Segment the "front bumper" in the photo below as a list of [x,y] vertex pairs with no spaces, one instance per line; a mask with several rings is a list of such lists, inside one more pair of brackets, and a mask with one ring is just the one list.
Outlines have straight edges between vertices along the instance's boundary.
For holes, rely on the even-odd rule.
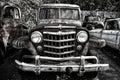
[[[96,56],[87,56],[75,57],[59,58],[47,57],[39,56],[35,56],[29,57],[31,56],[26,56],[24,57],[34,58],[35,60],[35,64],[33,64],[17,61],[19,60],[15,60],[16,63],[18,68],[21,70],[26,71],[30,71],[40,74],[42,72],[67,72],[67,69],[71,70],[71,72],[77,72],[81,73],[88,72],[97,71],[101,71],[108,70],[109,68],[109,64],[100,64],[99,65],[98,60]],[[42,64],[41,65],[40,60],[44,60],[57,61],[65,61],[63,62],[68,61],[74,61],[78,60],[80,61],[79,63],[81,64],[55,64],[57,65],[49,64],[51,65],[47,64]],[[90,60],[88,59],[96,60],[97,61],[93,64],[89,63],[86,63],[86,60]]]

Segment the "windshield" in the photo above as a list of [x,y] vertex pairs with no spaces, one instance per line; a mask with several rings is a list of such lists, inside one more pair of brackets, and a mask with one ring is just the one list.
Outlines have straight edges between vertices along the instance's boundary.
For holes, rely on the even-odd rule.
[[44,8],[40,9],[40,15],[39,13],[40,19],[71,19],[76,20],[80,19],[79,13],[78,9],[74,9],[64,8]]

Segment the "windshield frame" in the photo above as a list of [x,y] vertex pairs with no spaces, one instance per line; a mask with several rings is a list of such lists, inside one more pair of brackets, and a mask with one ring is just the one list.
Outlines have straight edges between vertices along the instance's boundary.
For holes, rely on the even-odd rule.
[[[41,9],[58,9],[58,14],[59,12],[58,19],[73,20],[80,20],[81,18],[81,12],[79,8],[71,8],[67,7],[69,8],[64,7],[66,8],[62,7],[58,8],[59,7],[44,7],[40,8],[38,12],[38,16],[39,20],[46,20],[48,19],[40,19],[40,13]],[[68,10],[66,9],[71,10],[76,10],[78,14],[78,19],[71,19],[73,18],[69,19],[65,18],[61,18],[61,10],[60,12],[61,9],[64,9]],[[52,20],[52,18],[50,19],[49,20]],[[55,19],[57,19],[56,17]],[[53,19],[54,19],[55,18],[53,18]]]

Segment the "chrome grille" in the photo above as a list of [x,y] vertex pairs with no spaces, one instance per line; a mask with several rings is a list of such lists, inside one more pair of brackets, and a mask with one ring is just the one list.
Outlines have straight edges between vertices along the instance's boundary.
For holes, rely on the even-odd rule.
[[57,32],[53,31],[55,32],[51,31],[53,32],[48,31],[44,31],[43,33],[44,39],[44,53],[56,55],[64,55],[68,54],[75,53],[75,36],[76,32],[74,31],[55,31]]

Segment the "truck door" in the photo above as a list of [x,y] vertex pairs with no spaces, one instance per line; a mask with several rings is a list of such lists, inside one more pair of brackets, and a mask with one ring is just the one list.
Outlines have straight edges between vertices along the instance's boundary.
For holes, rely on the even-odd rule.
[[105,30],[103,30],[102,38],[106,40],[107,44],[108,45],[114,48],[116,48],[117,42],[116,44],[118,34],[119,32],[119,28],[118,21],[114,20],[110,21],[107,21],[106,23]]

